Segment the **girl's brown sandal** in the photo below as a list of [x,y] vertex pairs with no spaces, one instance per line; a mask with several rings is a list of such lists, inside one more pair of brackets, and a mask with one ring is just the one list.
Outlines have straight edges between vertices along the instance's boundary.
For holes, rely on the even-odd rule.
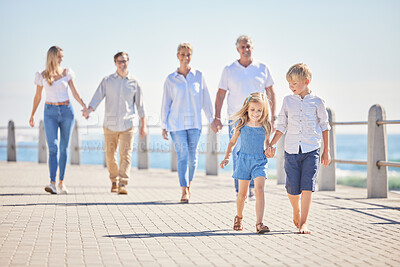
[[271,231],[270,230],[266,225],[265,226],[262,222],[257,224],[256,225],[256,232],[259,234],[263,234]]
[[238,231],[239,230],[243,230],[243,228],[242,221],[243,217],[235,216],[234,220],[234,224],[233,229]]

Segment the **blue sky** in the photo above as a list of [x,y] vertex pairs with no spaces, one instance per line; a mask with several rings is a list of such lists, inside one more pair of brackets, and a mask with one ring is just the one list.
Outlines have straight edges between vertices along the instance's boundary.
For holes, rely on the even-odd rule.
[[[54,44],[64,49],[64,66],[72,68],[76,74],[76,84],[85,102],[89,102],[102,78],[115,71],[113,56],[117,51],[127,51],[131,59],[129,68],[142,84],[147,113],[151,124],[158,124],[163,84],[166,76],[177,68],[176,47],[180,42],[187,41],[193,44],[194,52],[191,66],[204,72],[213,103],[223,68],[238,58],[234,40],[240,35],[245,33],[254,39],[254,58],[269,64],[274,78],[279,111],[283,97],[290,93],[284,75],[290,66],[299,62],[307,63],[313,72],[312,91],[324,98],[328,106],[334,110],[337,121],[352,121],[367,120],[367,113],[371,105],[378,103],[385,108],[388,119],[400,119],[399,101],[400,97],[400,1],[394,0],[348,0],[330,1],[320,0],[298,1],[224,1],[174,1],[42,1],[0,1],[0,126],[6,126],[9,119],[13,119],[17,126],[27,126],[31,110],[35,87],[33,83],[34,73],[44,69],[46,50]],[[74,100],[75,116],[81,124],[102,125],[103,104],[88,122],[80,117],[80,108]],[[337,132],[353,132],[366,133],[366,126],[339,126]],[[43,118],[43,101],[35,116],[37,122]],[[388,126],[388,133],[400,133],[400,126]],[[226,115],[226,102],[222,112]]]

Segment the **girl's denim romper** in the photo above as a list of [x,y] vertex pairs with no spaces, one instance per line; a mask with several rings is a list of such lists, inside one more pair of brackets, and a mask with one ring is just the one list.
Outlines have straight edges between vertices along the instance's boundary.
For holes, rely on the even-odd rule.
[[238,160],[232,177],[236,179],[243,180],[251,180],[259,176],[266,177],[266,171],[268,160],[264,154],[265,131],[263,127],[250,127],[246,125],[240,129],[241,146],[238,155]]

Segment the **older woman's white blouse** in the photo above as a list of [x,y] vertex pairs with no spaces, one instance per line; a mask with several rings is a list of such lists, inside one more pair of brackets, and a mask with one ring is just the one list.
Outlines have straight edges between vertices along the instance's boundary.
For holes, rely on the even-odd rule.
[[161,112],[161,118],[162,128],[168,131],[178,131],[196,128],[202,130],[201,110],[203,110],[210,124],[213,120],[213,107],[206,83],[203,75],[200,71],[191,69],[185,78],[185,77],[176,71],[169,75],[168,76],[164,84],[164,89]]
[[54,81],[52,85],[49,85],[47,81],[40,72],[36,72],[35,76],[35,80],[34,82],[36,85],[44,87],[44,88],[46,92],[46,102],[63,102],[69,100],[68,89],[69,87],[68,82],[73,79],[75,77],[74,73],[71,69],[67,68],[66,71],[66,75],[60,79],[55,81]]

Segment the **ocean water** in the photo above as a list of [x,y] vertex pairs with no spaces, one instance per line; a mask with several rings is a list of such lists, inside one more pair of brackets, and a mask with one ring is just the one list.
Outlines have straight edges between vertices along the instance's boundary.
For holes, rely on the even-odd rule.
[[[336,138],[337,146],[337,159],[346,160],[361,160],[366,161],[367,157],[367,135],[341,134],[337,134]],[[100,133],[91,133],[89,134],[81,134],[81,164],[103,164],[104,160],[103,147],[104,149],[103,135]],[[149,139],[150,150],[155,152],[150,153],[150,168],[154,168],[169,169],[171,165],[171,157],[169,152],[171,145],[170,141],[163,140],[160,134],[150,134],[150,141]],[[17,161],[38,162],[38,156],[37,141],[19,141],[17,137]],[[388,160],[400,162],[400,135],[388,135]],[[206,134],[203,134],[200,139],[199,148],[198,171],[205,171],[205,157],[206,145]],[[345,171],[366,172],[366,166],[346,164],[337,164],[337,169]],[[7,157],[6,140],[0,141],[0,161],[6,161]],[[220,152],[225,152],[229,139],[227,134],[220,134]],[[135,138],[134,145],[134,151],[132,157],[132,166],[137,167],[137,155],[136,151],[138,138]],[[269,170],[276,170],[276,163],[275,159],[269,159]],[[230,163],[225,170],[220,169],[220,171],[232,172],[232,164]],[[388,171],[396,172],[400,172],[400,168],[394,168],[390,167]],[[225,154],[220,154],[219,157],[221,161]]]

